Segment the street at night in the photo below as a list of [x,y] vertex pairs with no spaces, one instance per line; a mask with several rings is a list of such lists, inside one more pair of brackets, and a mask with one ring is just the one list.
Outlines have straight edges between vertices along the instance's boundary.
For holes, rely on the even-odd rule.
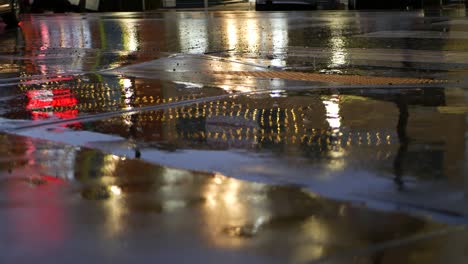
[[222,8],[136,12],[56,13],[24,14],[18,28],[0,24],[0,263],[333,263],[468,263],[468,9],[368,11],[333,10],[257,12],[250,3]]

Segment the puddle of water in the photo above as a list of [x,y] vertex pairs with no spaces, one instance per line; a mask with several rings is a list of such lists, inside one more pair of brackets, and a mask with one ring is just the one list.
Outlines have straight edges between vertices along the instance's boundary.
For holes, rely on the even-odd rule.
[[[309,261],[360,247],[364,248],[391,240],[401,239],[440,230],[444,225],[399,214],[376,212],[355,204],[324,199],[294,186],[276,186],[241,181],[216,174],[194,172],[153,165],[137,160],[127,159],[84,148],[70,149],[66,146],[22,137],[2,135],[0,152],[14,152],[28,163],[11,163],[8,172],[4,166],[0,166],[0,185],[2,201],[0,205],[1,223],[9,226],[6,237],[15,238],[5,245],[9,253],[2,257],[8,259],[19,250],[28,250],[30,254],[21,258],[25,260],[38,255],[47,256],[53,252],[71,253],[69,246],[89,249],[87,256],[93,258],[97,256],[121,256],[121,251],[115,252],[115,243],[122,240],[134,242],[142,237],[157,244],[165,240],[165,248],[171,252],[178,248],[195,247],[208,257],[218,250],[226,254],[235,250],[240,256],[249,257],[237,250],[255,249],[259,257],[277,257],[286,262]],[[145,256],[155,252],[147,247],[140,247],[138,251]],[[22,180],[23,176],[43,182],[34,185]],[[135,247],[126,247],[127,253],[137,252]],[[35,221],[30,223],[23,216],[24,212]],[[52,216],[54,232],[48,227]],[[404,257],[412,252],[404,252],[400,255]],[[435,252],[442,255],[445,251],[440,250]],[[97,244],[104,243],[104,250]]]
[[[465,114],[464,89],[417,88],[400,90],[396,89],[387,90],[379,89],[356,89],[279,91],[251,96],[242,96],[227,100],[222,99],[183,107],[129,114],[87,122],[58,131],[39,129],[20,132],[21,134],[98,148],[120,156],[140,158],[151,162],[189,169],[207,171],[216,171],[239,178],[265,182],[301,184],[320,194],[336,198],[378,203],[378,208],[397,208],[406,207],[436,213],[446,212],[445,204],[449,201],[455,205],[447,211],[463,215],[462,197],[464,192]],[[347,189],[337,182],[346,183]]]

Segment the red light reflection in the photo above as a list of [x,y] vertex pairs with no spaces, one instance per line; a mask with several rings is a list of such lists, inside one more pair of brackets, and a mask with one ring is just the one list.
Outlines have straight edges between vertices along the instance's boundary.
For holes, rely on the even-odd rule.
[[[78,116],[78,109],[69,109],[74,107],[78,104],[78,100],[75,98],[70,89],[54,89],[52,90],[35,90],[27,91],[27,96],[29,100],[26,109],[32,111],[33,120],[46,119],[54,116],[63,119],[70,119],[74,118]],[[46,111],[49,109],[53,110],[59,107],[69,108],[67,110],[59,111],[51,111],[53,112]]]

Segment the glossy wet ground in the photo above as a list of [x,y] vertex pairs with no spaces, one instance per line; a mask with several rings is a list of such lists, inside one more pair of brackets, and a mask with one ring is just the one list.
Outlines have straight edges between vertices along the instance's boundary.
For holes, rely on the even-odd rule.
[[[3,263],[27,263],[34,259],[51,259],[52,263],[74,262],[78,261],[126,263],[130,261],[217,262],[237,263],[241,261],[260,263],[298,263],[317,262],[348,263],[350,257],[360,263],[404,261],[408,263],[440,263],[440,259],[464,261],[467,229],[463,226],[448,226],[425,219],[414,218],[401,213],[388,213],[373,211],[362,205],[325,199],[297,187],[251,183],[226,177],[220,174],[199,173],[158,166],[93,150],[15,136],[2,135],[1,140],[2,163],[0,178],[1,201],[0,208],[0,228],[2,247],[1,259]],[[448,246],[455,241],[461,246]]]
[[27,16],[19,30],[0,29],[0,116],[2,163],[0,181],[1,246],[11,253],[0,256],[7,262],[56,257],[57,262],[84,260],[105,262],[155,259],[163,261],[228,262],[272,262],[379,263],[462,263],[466,262],[467,176],[468,21],[463,10],[451,13],[397,12],[183,12]]

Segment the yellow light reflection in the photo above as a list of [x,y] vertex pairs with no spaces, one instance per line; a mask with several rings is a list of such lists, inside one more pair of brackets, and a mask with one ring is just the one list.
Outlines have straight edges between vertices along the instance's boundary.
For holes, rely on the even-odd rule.
[[239,189],[240,185],[238,181],[230,181],[224,193],[223,198],[227,205],[236,207],[239,206],[239,201],[238,197]]
[[228,46],[228,49],[234,49],[237,47],[238,41],[238,32],[236,22],[238,20],[234,19],[226,19],[226,30]]
[[120,187],[113,185],[115,186],[111,186],[110,189],[110,190],[113,194],[118,196],[122,194],[122,189]]
[[123,34],[122,33],[124,50],[133,52],[134,51],[138,51],[139,49],[139,45],[140,45],[138,37],[137,25],[135,21],[121,21],[120,24],[122,28]]
[[[288,21],[284,19],[280,19],[272,18],[270,22],[272,26],[272,35],[273,53],[274,55],[283,54],[285,53],[287,48],[289,44],[288,29]],[[272,66],[281,67],[286,66],[286,63],[284,59],[275,58],[271,62]]]
[[117,165],[120,159],[118,156],[112,155],[106,155],[104,158],[103,165],[101,169],[101,170],[104,174],[106,176],[112,175],[115,171],[117,167]]
[[208,49],[208,40],[207,23],[205,19],[180,19],[178,25],[179,43],[180,43],[182,51],[188,53],[200,54],[206,52]]
[[343,35],[344,25],[346,25],[344,18],[337,17],[333,23],[330,29],[331,29],[332,35],[329,41],[329,45],[331,49],[331,55],[329,67],[339,67],[345,65],[347,62],[348,57],[348,53],[346,47],[345,37]]
[[328,168],[332,170],[339,170],[344,168],[346,164],[345,159],[341,159],[345,156],[346,152],[341,145],[342,141],[342,134],[341,130],[342,124],[341,122],[342,118],[340,114],[340,98],[338,94],[335,94],[330,97],[322,101],[324,105],[326,110],[326,120],[330,127],[331,131],[331,138],[327,139],[327,143],[330,144],[329,155],[331,159],[328,164]]
[[259,44],[259,34],[260,36],[259,28],[258,19],[251,19],[247,20],[247,25],[245,25],[247,29],[245,36],[246,36],[248,46],[248,50],[251,51],[256,49]]

